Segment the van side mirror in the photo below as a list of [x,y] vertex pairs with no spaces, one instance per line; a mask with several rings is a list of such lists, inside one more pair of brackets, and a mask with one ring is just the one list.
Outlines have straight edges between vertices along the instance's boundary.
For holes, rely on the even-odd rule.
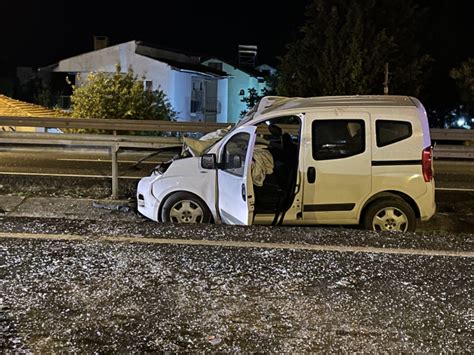
[[205,154],[202,156],[201,157],[201,167],[204,169],[217,169],[216,154],[211,153],[213,154]]

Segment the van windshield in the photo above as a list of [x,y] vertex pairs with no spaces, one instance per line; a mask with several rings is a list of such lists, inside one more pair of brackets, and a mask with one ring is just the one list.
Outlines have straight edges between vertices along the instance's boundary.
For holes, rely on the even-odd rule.
[[245,116],[236,123],[235,128],[240,126],[252,120],[253,119],[258,106],[258,104],[256,104],[251,110],[247,112]]
[[237,128],[252,120],[255,114],[258,105],[255,105],[250,111],[233,126],[226,134],[216,141],[211,145],[204,150],[201,155],[206,154],[214,147],[214,145],[224,138],[226,136],[231,133]]

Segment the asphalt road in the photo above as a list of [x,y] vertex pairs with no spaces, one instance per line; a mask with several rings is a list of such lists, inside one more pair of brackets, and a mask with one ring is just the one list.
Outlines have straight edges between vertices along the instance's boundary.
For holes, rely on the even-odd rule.
[[[45,152],[35,152],[31,150],[16,151],[0,150],[0,174],[27,175],[70,176],[111,177],[111,159],[105,152],[98,152],[94,153],[88,152],[50,150]],[[474,161],[434,161],[437,189],[453,189],[474,190]],[[161,159],[153,158],[142,163],[139,169],[132,166],[147,153],[122,153],[119,157],[119,174],[121,178],[130,179],[138,179],[149,174],[152,168],[161,160],[168,160],[170,155],[162,155]]]
[[76,352],[83,353],[184,351],[230,352],[472,352],[473,236],[432,233],[399,235],[337,229],[274,227],[241,227],[208,225],[176,226],[162,224],[0,217],[0,248],[2,292],[0,308],[1,350],[40,353]]
[[[384,234],[352,229],[306,227],[241,227],[210,225],[180,226],[154,223],[138,216],[125,220],[121,213],[111,211],[109,218],[45,218],[0,216],[0,352],[72,353],[153,352],[411,352],[472,352],[473,313],[472,306],[474,241],[471,234],[422,231],[416,234]],[[107,175],[110,168],[103,155],[90,159],[90,154],[24,154],[0,152],[0,166],[3,172],[75,174]],[[470,218],[474,204],[473,192],[464,190],[472,187],[473,162],[436,162],[437,184],[442,189],[437,195],[442,216],[451,221],[454,214]],[[103,182],[85,189],[72,178],[54,180],[45,177],[39,190],[26,179],[18,179],[13,175],[1,182],[7,194],[20,191],[47,196],[63,195],[66,189],[72,196],[84,194],[101,196],[104,192]],[[15,191],[6,190],[13,178],[18,184]],[[130,171],[130,175],[147,173],[153,162],[140,172]],[[131,162],[125,162],[120,165],[123,172]]]

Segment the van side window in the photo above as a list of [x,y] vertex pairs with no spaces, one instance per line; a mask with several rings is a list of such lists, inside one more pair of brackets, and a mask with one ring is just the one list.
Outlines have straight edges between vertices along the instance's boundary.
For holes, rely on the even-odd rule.
[[312,124],[312,152],[314,160],[327,160],[344,158],[359,154],[365,151],[365,125],[363,120],[357,120],[315,120]]
[[381,120],[376,120],[376,139],[377,147],[381,147],[398,142],[405,139],[410,137],[412,134],[412,126],[410,122],[403,121]]
[[223,152],[222,161],[222,170],[226,171],[230,173],[239,176],[244,176],[245,161],[250,137],[249,133],[243,133],[237,134],[230,138],[224,147]]

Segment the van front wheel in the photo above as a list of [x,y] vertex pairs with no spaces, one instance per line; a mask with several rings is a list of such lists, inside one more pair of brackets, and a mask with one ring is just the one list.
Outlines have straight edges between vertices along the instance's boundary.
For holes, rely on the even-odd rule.
[[363,222],[364,228],[371,230],[382,231],[390,231],[411,232],[415,231],[416,225],[416,219],[415,214],[411,206],[402,199],[394,198],[386,199],[376,201],[369,205],[366,211]]
[[211,220],[211,214],[205,203],[197,196],[187,192],[177,192],[168,197],[164,203],[161,212],[161,219],[163,222],[182,223],[209,223]]

